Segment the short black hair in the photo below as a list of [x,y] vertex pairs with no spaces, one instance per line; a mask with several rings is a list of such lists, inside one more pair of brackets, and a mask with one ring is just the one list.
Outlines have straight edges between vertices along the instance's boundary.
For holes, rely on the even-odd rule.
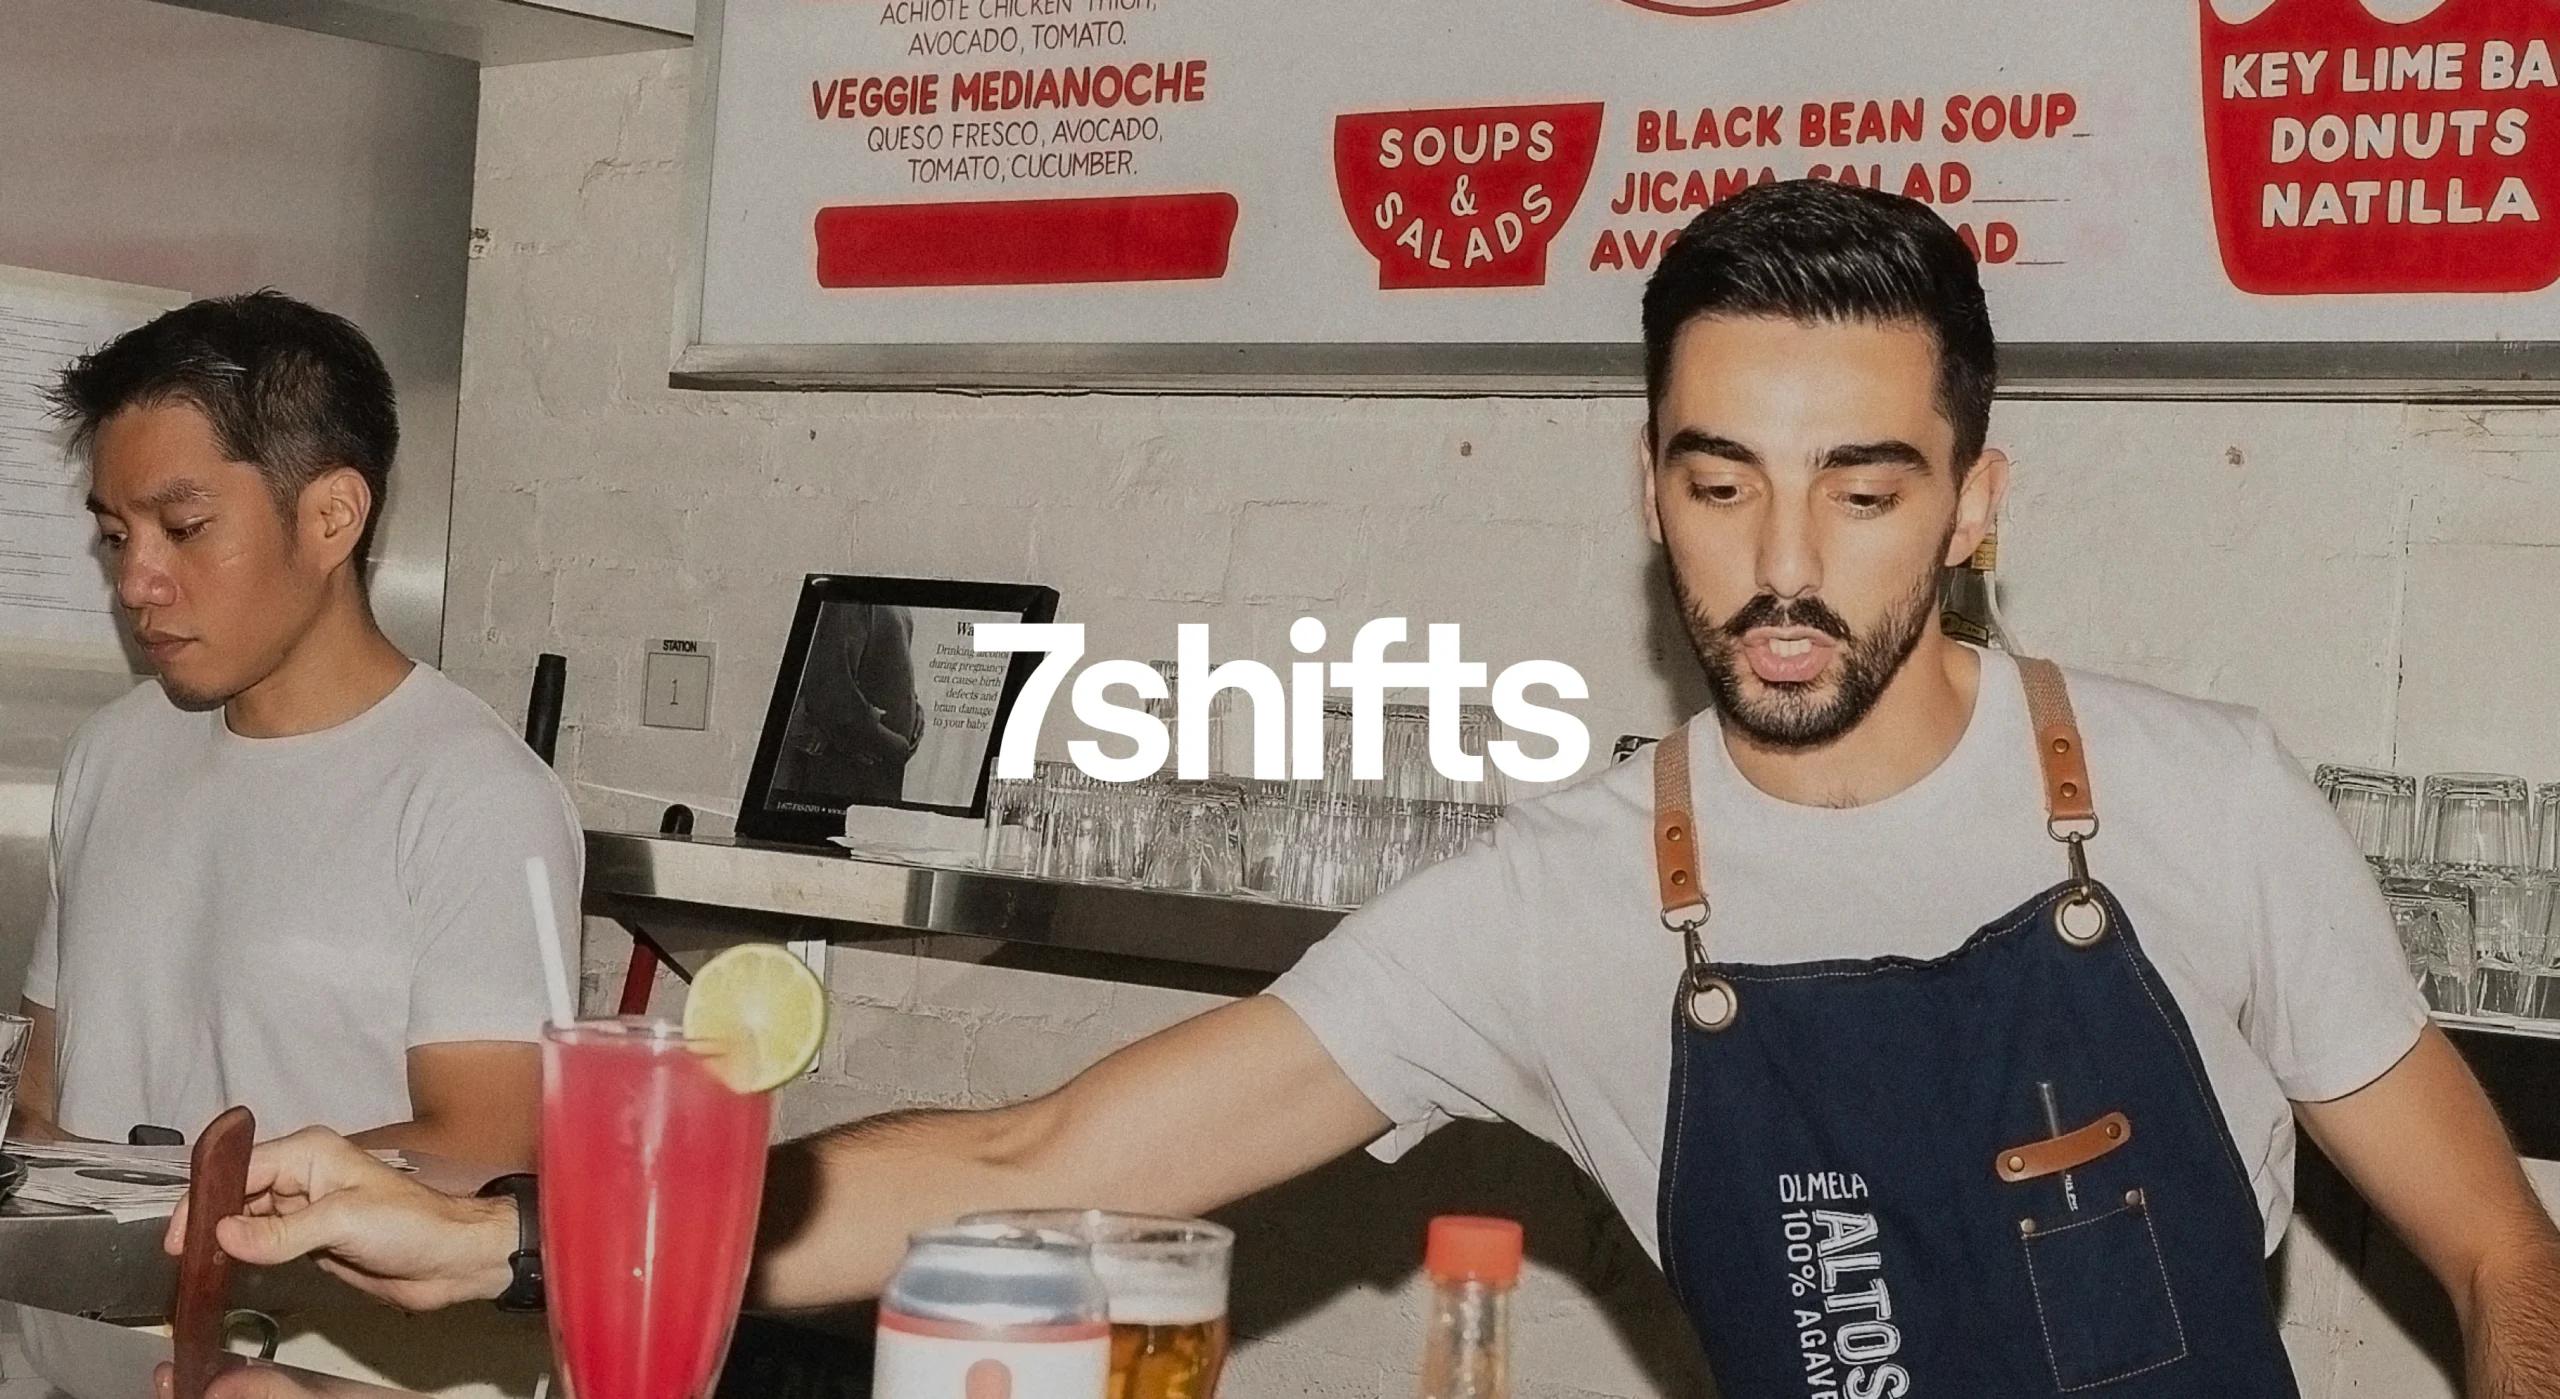
[[1939,359],[1938,405],[1956,433],[1953,469],[1961,476],[1983,450],[1998,375],[1997,350],[1975,257],[1954,230],[1929,207],[1913,199],[1827,180],[1796,179],[1751,187],[1704,211],[1674,240],[1646,287],[1643,304],[1649,427],[1660,410],[1676,337],[1695,319],[1721,316],[1783,318],[1801,323],[1838,322],[1920,326],[1935,338]]
[[204,413],[225,456],[258,469],[287,520],[304,487],[331,469],[352,469],[364,479],[374,498],[356,554],[360,579],[384,505],[399,437],[394,386],[383,361],[362,332],[348,320],[267,288],[247,294],[198,300],[118,336],[65,368],[48,396],[56,414],[73,425],[72,444],[86,448],[104,422],[128,408],[184,403]]

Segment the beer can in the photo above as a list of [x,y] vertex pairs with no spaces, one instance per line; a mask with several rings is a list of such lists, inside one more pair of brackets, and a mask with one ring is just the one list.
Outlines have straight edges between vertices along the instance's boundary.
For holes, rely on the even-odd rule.
[[872,1394],[878,1399],[1104,1399],[1110,1362],[1109,1304],[1086,1242],[1061,1232],[974,1223],[913,1234],[904,1260],[881,1297]]

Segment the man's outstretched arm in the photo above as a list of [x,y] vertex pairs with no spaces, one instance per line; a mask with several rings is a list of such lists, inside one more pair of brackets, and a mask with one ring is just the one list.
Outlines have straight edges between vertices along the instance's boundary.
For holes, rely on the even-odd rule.
[[[978,1209],[1077,1206],[1194,1214],[1303,1173],[1383,1132],[1388,1124],[1286,1005],[1264,996],[1222,1007],[1114,1053],[1050,1096],[998,1110],[898,1113],[831,1130],[778,1148],[770,1157],[751,1306],[809,1308],[874,1296],[896,1265],[908,1234]],[[332,1134],[308,1132],[261,1146],[253,1156],[247,1215],[220,1225],[222,1245],[241,1261],[266,1265],[315,1254],[327,1270],[396,1305],[419,1310],[498,1293],[515,1236],[512,1204],[449,1198],[391,1172]],[[171,1222],[171,1243],[183,1238],[184,1212]]]
[[2460,1320],[2465,1340],[2467,1393],[2475,1399],[2513,1399],[2560,1394],[2560,1230],[2535,1194],[2500,1122],[2459,1053],[2441,1031],[2429,1026],[2401,1062],[2367,1087],[2333,1101],[2297,1104],[2299,1115],[2321,1147],[2447,1289]]

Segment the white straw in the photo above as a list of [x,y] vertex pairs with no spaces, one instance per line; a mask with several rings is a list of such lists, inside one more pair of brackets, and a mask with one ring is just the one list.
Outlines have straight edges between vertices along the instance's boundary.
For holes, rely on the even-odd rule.
[[534,915],[534,925],[555,1025],[564,1027],[574,1024],[577,1018],[565,967],[547,863],[540,855],[527,858],[525,866],[526,883]]

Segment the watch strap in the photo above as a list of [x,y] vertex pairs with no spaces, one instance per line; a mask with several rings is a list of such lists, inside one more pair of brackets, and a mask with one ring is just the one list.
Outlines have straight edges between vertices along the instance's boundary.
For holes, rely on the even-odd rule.
[[537,1177],[528,1173],[512,1173],[489,1181],[476,1193],[483,1198],[510,1198],[516,1205],[517,1243],[508,1260],[511,1274],[508,1286],[494,1301],[500,1311],[535,1314],[545,1308],[546,1298],[541,1250]]

